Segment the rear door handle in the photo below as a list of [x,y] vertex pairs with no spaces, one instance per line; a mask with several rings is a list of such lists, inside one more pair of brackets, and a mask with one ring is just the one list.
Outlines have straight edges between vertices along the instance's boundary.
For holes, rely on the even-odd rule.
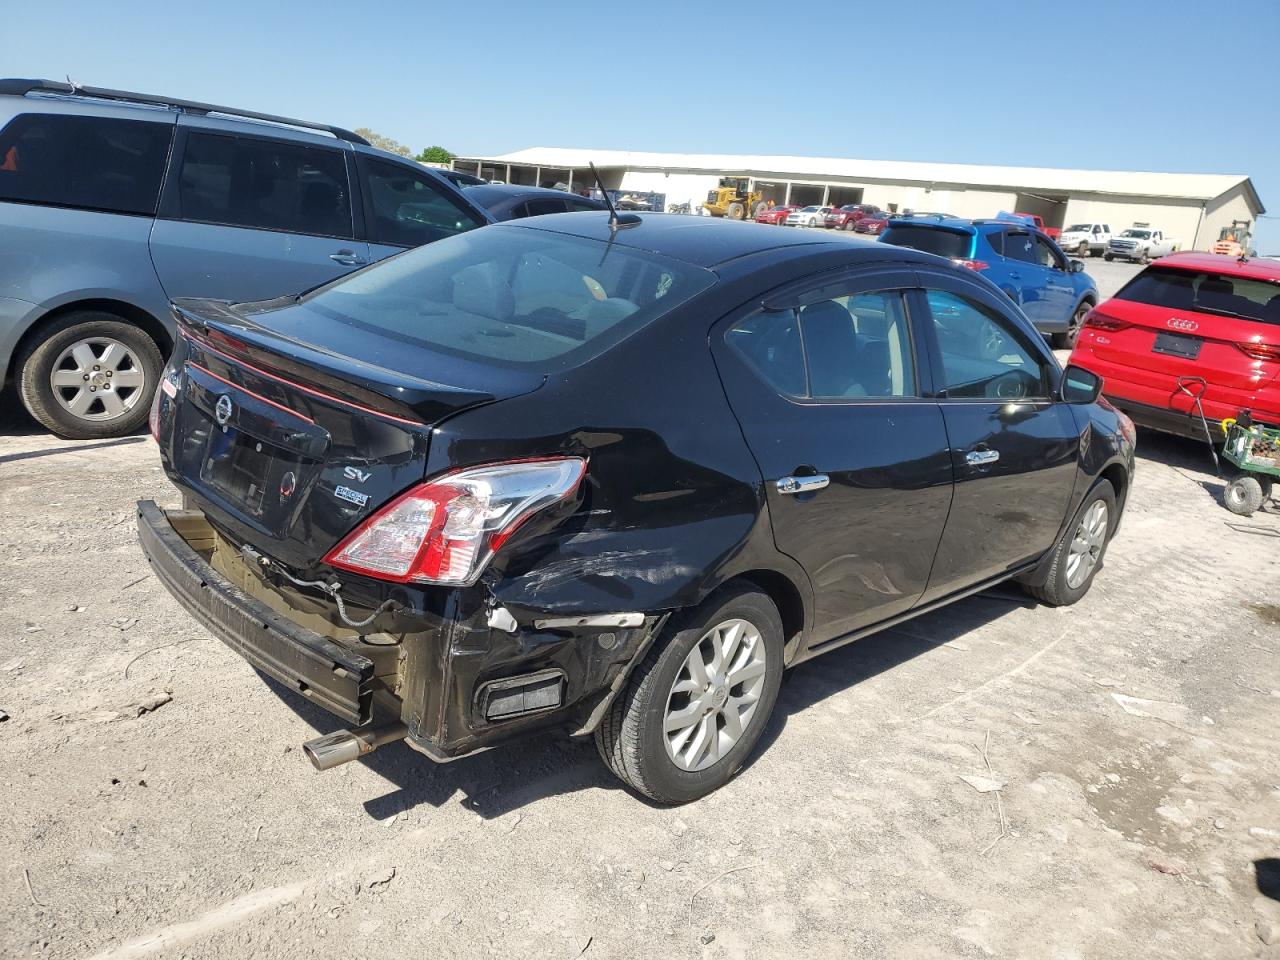
[[776,481],[776,487],[779,494],[793,495],[821,490],[829,485],[829,476],[821,474],[814,475],[782,477]]
[[1000,457],[999,450],[983,449],[981,450],[974,450],[966,453],[965,458],[967,464],[973,466],[980,466],[992,463],[998,461]]
[[329,255],[330,259],[340,264],[349,266],[362,265],[368,263],[367,258],[360,256],[353,251],[344,249]]

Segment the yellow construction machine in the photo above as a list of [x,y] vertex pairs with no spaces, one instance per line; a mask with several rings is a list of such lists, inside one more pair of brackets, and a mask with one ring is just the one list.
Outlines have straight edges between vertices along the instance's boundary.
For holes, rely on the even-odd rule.
[[702,206],[712,216],[743,220],[753,216],[754,207],[763,199],[762,192],[750,190],[750,180],[746,177],[721,177],[718,188],[709,192],[707,201]]

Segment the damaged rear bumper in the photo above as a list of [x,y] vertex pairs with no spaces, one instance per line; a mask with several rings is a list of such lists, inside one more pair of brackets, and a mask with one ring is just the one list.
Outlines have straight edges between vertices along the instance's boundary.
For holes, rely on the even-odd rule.
[[401,611],[395,632],[401,643],[393,661],[375,661],[348,645],[305,627],[247,593],[210,564],[202,539],[215,536],[199,511],[165,511],[149,500],[137,507],[139,542],[157,577],[188,612],[257,669],[349,723],[364,728],[396,721],[404,723],[407,744],[441,763],[547,727],[565,727],[575,734],[591,733],[660,628],[665,616],[636,614],[563,616],[521,610],[518,617],[497,606],[483,586],[443,591],[394,586]]

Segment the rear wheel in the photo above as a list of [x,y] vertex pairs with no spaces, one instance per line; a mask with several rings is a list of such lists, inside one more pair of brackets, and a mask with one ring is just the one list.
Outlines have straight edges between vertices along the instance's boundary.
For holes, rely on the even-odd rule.
[[1262,485],[1256,477],[1246,474],[1237,477],[1229,482],[1224,492],[1224,502],[1228,510],[1240,516],[1249,516],[1258,509],[1266,498]]
[[59,318],[44,331],[44,339],[29,346],[18,359],[20,397],[32,417],[57,435],[70,439],[99,439],[122,436],[136,431],[144,425],[163,362],[157,345],[145,332],[115,315],[99,311],[76,311]]
[[1092,305],[1083,302],[1077,309],[1070,320],[1068,330],[1062,333],[1056,333],[1052,335],[1052,347],[1056,349],[1072,349],[1077,340],[1085,319]]
[[1026,591],[1041,601],[1052,606],[1063,606],[1075,603],[1087,593],[1094,577],[1100,568],[1116,517],[1115,493],[1109,481],[1099,480],[1086,496],[1062,539],[1056,546],[1047,578],[1042,586],[1025,586]]
[[725,784],[738,770],[762,734],[775,704],[783,670],[783,630],[776,607],[767,596],[749,588],[730,588],[714,594],[698,608],[676,615],[612,704],[594,735],[602,758],[615,775],[638,792],[660,803],[677,804],[696,800]]
[[1112,262],[1114,258],[1112,254],[1107,253],[1103,255],[1106,262]]
[[1077,249],[1077,255],[1083,258],[1090,255],[1090,248],[1088,242],[1081,242]]

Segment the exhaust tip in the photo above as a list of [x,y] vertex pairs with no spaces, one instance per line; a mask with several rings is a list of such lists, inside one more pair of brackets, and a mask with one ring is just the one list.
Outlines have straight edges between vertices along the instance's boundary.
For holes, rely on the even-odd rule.
[[372,752],[382,745],[402,739],[407,735],[407,729],[403,723],[397,722],[380,727],[362,727],[355,730],[342,730],[305,742],[302,746],[303,751],[317,770],[327,770],[355,760],[364,755]]

